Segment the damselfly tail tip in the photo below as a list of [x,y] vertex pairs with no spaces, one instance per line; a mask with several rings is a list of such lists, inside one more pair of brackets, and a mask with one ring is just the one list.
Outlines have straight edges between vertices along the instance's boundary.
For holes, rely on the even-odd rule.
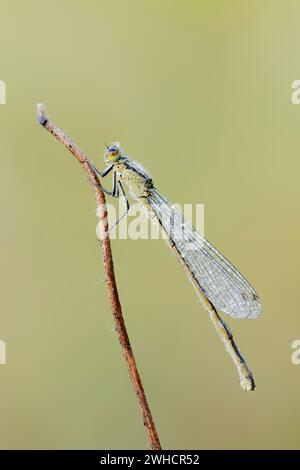
[[246,364],[243,364],[243,365],[240,377],[240,384],[243,391],[248,392],[254,391],[255,387],[256,387],[252,373],[248,367],[247,368]]
[[255,383],[248,380],[244,380],[246,381],[241,381],[241,388],[246,392],[254,391],[255,387]]

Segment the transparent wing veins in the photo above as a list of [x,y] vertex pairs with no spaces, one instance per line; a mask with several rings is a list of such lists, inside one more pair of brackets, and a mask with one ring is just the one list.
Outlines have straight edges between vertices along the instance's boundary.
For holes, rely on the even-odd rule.
[[164,228],[171,240],[175,243],[176,247],[192,275],[196,280],[202,292],[217,308],[235,318],[255,318],[259,315],[261,308],[260,300],[255,291],[248,282],[241,274],[213,245],[194,229],[194,228],[189,222],[185,220],[181,212],[175,207],[153,187],[148,197],[149,203],[156,215],[160,220]]

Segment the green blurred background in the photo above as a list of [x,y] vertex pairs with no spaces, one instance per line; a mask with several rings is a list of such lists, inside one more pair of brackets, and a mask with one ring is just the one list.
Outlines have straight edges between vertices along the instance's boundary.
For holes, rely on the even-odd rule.
[[104,141],[119,140],[127,153],[148,167],[158,188],[173,201],[184,203],[205,203],[205,235],[234,262],[256,288],[263,301],[263,315],[256,321],[227,320],[256,377],[257,387],[254,393],[242,393],[235,369],[184,274],[161,240],[114,240],[113,247],[117,279],[127,324],[163,448],[273,448],[299,448],[299,401],[300,367],[291,363],[291,341],[300,338],[299,305],[299,227],[300,107],[291,103],[291,82],[300,78],[299,29],[300,5],[298,1],[112,0],[55,0],[50,2],[6,0],[1,1],[1,77],[7,85],[7,105],[0,105],[1,211],[1,307],[0,338],[7,343],[7,365],[0,367],[0,448],[122,448],[148,448],[148,442],[115,333],[95,233],[95,207],[93,194],[77,162],[36,123],[35,106],[40,100],[46,103],[51,118],[71,135],[101,169]]

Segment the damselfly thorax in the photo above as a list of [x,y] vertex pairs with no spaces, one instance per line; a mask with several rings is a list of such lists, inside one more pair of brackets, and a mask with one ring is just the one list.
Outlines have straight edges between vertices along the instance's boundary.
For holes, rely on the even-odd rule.
[[117,173],[118,181],[122,182],[132,198],[138,202],[140,202],[140,199],[146,198],[149,194],[149,190],[152,186],[152,181],[148,175],[140,173],[137,168],[128,161],[127,163],[123,162],[116,164],[114,169]]

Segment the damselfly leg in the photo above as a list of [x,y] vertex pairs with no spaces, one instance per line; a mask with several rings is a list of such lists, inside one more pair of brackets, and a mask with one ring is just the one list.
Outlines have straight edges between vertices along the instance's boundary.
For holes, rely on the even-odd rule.
[[[101,184],[100,187],[106,195],[116,198],[119,198],[120,192],[125,202],[126,210],[125,212],[108,231],[111,232],[128,214],[130,209],[130,205],[122,184],[117,177],[117,173],[115,170],[113,173],[113,186],[112,191],[106,190]],[[96,174],[102,178],[108,175],[113,169],[114,165],[111,165],[101,172],[95,167],[93,163],[89,160],[90,165],[96,173]]]
[[[103,192],[109,196],[117,198],[119,197],[118,184],[116,172],[113,172],[113,186],[112,191],[110,191],[106,189],[101,185],[100,186]],[[102,178],[108,175],[113,169],[113,165],[110,166],[103,171],[101,172],[95,167],[93,163],[89,160],[89,164],[95,172],[96,174]]]

